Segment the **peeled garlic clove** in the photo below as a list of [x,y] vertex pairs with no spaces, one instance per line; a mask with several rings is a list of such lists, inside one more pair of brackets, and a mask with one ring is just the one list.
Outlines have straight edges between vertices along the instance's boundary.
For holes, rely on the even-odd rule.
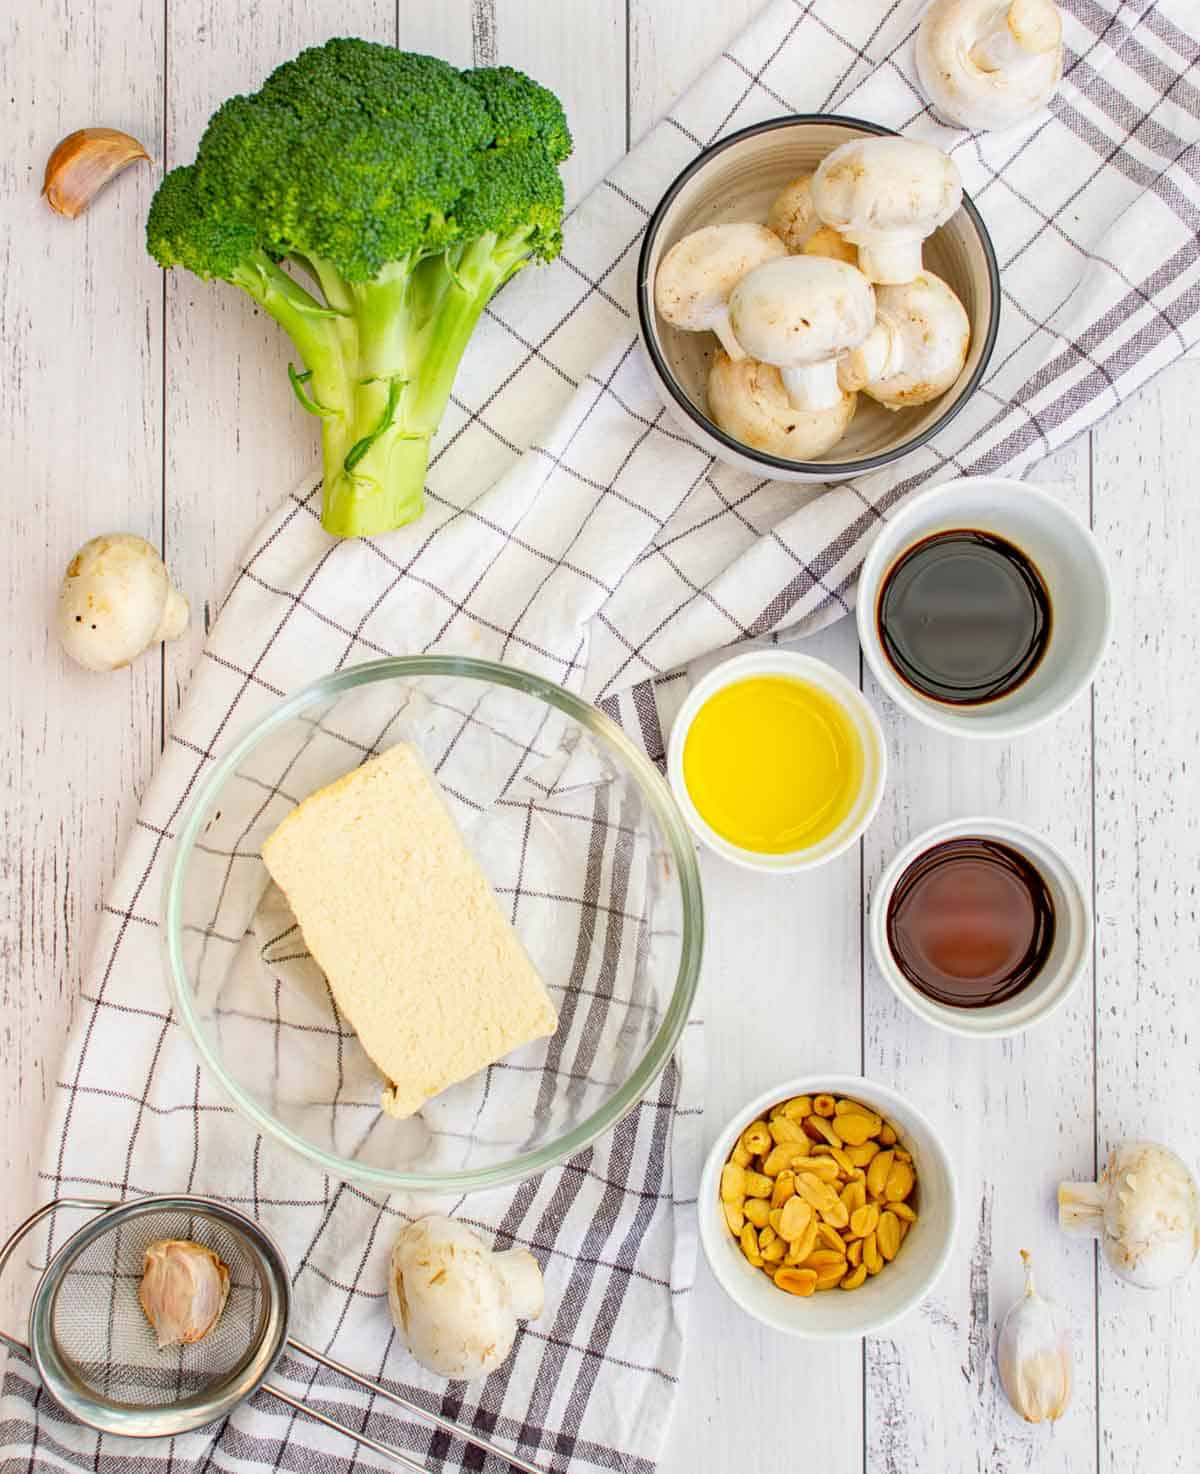
[[229,1270],[212,1250],[192,1241],[162,1240],[149,1245],[144,1256],[144,1270],[139,1293],[141,1306],[156,1334],[159,1349],[178,1344],[191,1344],[202,1339],[213,1329],[223,1310],[229,1292]]
[[56,146],[47,162],[42,193],[53,210],[70,218],[77,217],[108,182],[132,163],[150,158],[139,141],[127,134],[110,128],[86,128],[70,134]]
[[1072,1380],[1072,1362],[1069,1336],[1064,1320],[1056,1307],[1038,1295],[1034,1285],[1030,1254],[1021,1250],[1026,1275],[1024,1293],[1008,1312],[1001,1326],[997,1348],[997,1360],[1001,1383],[1012,1406],[1027,1422],[1055,1421],[1062,1416],[1069,1402]]

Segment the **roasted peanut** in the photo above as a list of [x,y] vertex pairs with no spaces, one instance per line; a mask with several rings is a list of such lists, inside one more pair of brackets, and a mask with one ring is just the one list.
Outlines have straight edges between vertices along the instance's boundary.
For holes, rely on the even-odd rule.
[[836,1111],[836,1099],[831,1095],[822,1093],[813,1097],[813,1111],[817,1116],[829,1118],[834,1116]]
[[857,1168],[862,1168],[867,1166],[880,1149],[878,1142],[874,1141],[868,1141],[859,1146],[851,1146],[846,1148],[846,1155]]
[[770,1209],[768,1215],[768,1225],[778,1233],[780,1229],[780,1225],[782,1221],[782,1209]]
[[794,1193],[795,1172],[790,1169],[786,1169],[781,1171],[776,1178],[770,1202],[771,1209],[781,1208]]
[[848,1243],[847,1256],[849,1262],[852,1266],[857,1267],[861,1261],[862,1251],[862,1240],[855,1240]]
[[803,1123],[803,1128],[810,1140],[815,1141],[823,1140],[832,1146],[840,1147],[843,1143],[841,1138],[831,1121],[815,1114],[806,1118]]
[[837,1130],[844,1143],[853,1146],[861,1146],[869,1139],[877,1134],[881,1127],[879,1120],[859,1113],[850,1113],[837,1117],[836,1123]]
[[865,1182],[860,1179],[855,1179],[846,1184],[840,1195],[843,1203],[851,1215],[866,1204],[866,1189]]
[[889,1210],[902,1221],[915,1222],[917,1218],[917,1214],[906,1202],[898,1201],[889,1202]]
[[752,1155],[739,1139],[731,1154],[730,1162],[734,1165],[744,1168],[749,1166],[753,1160]]
[[746,1129],[741,1138],[741,1145],[752,1155],[760,1155],[768,1151],[772,1144],[769,1130],[765,1122],[757,1121]]
[[802,1264],[808,1258],[818,1243],[817,1229],[818,1225],[815,1216],[798,1239],[791,1244],[787,1257],[787,1263]]
[[780,1110],[780,1114],[794,1121],[799,1122],[806,1116],[812,1113],[812,1102],[810,1096],[799,1096],[791,1099],[784,1103]]
[[744,1170],[745,1190],[747,1197],[769,1198],[773,1189],[773,1181],[769,1176],[752,1170]]
[[811,1156],[793,1158],[792,1165],[794,1171],[810,1173],[818,1178],[821,1182],[831,1183],[837,1180],[839,1175],[839,1170],[835,1161],[829,1156]]
[[759,1249],[765,1265],[782,1263],[787,1251],[787,1246],[784,1240],[776,1238],[769,1244]]
[[887,1177],[884,1190],[884,1198],[889,1201],[903,1201],[912,1190],[914,1183],[914,1176],[910,1165],[906,1162],[898,1162],[894,1163]]
[[765,1175],[775,1177],[790,1166],[791,1161],[795,1153],[795,1144],[786,1142],[775,1146],[762,1160],[762,1168]]
[[720,1195],[723,1202],[740,1204],[746,1193],[746,1174],[743,1168],[729,1161],[722,1169],[720,1185]]
[[866,1174],[866,1185],[869,1194],[876,1198],[882,1198],[895,1159],[892,1150],[885,1150],[876,1155],[868,1166]]
[[853,1177],[855,1170],[854,1164],[843,1150],[839,1148],[830,1148],[830,1156],[838,1166],[839,1170],[847,1180]]
[[734,1237],[739,1237],[745,1225],[745,1217],[741,1206],[730,1203],[723,1203],[722,1208],[726,1223]]
[[767,1201],[763,1199],[747,1199],[743,1209],[745,1219],[759,1229],[767,1226],[769,1209]]
[[847,1261],[842,1257],[838,1263],[818,1272],[816,1287],[818,1291],[835,1288],[846,1276],[848,1269]]
[[801,1197],[793,1196],[784,1205],[781,1212],[778,1231],[781,1237],[790,1243],[800,1238],[813,1220],[813,1209],[810,1203]]
[[850,1217],[849,1232],[854,1238],[864,1239],[877,1229],[880,1216],[878,1207],[874,1204],[858,1208]]
[[911,1163],[912,1159],[911,1154],[901,1147],[897,1145],[894,1150],[895,1159],[900,1162]]
[[839,1287],[844,1290],[853,1290],[859,1288],[865,1281],[868,1272],[865,1264],[859,1264],[840,1281]]
[[773,1227],[769,1225],[766,1227],[758,1230],[758,1244],[760,1251],[767,1247],[776,1240],[779,1235]]
[[777,1271],[774,1276],[775,1285],[790,1294],[805,1297],[812,1295],[817,1287],[818,1276],[815,1271],[808,1269],[785,1267]]
[[841,1235],[827,1223],[822,1221],[818,1223],[817,1230],[819,1240],[828,1248],[845,1256],[846,1246]]
[[759,1250],[757,1235],[752,1225],[746,1224],[743,1229],[740,1236],[740,1245],[745,1258],[756,1268],[761,1268],[763,1263]]
[[890,1124],[885,1122],[881,1127],[879,1134],[879,1139],[884,1146],[893,1146],[897,1141],[897,1134],[894,1129]]
[[883,1259],[889,1262],[894,1259],[899,1249],[901,1240],[900,1221],[893,1213],[886,1211],[879,1218],[876,1236],[878,1249]]
[[780,1117],[770,1123],[769,1130],[773,1140],[777,1146],[789,1142],[793,1142],[805,1139],[805,1133],[801,1124],[786,1117]]
[[874,1275],[882,1269],[883,1261],[878,1248],[877,1237],[876,1233],[871,1233],[863,1240],[862,1263],[866,1268],[869,1274]]

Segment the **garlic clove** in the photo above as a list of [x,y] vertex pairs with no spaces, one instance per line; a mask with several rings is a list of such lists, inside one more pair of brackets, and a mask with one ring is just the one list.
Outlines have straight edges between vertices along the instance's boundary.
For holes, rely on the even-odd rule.
[[1023,1295],[1009,1310],[1002,1323],[997,1345],[997,1362],[1001,1383],[1011,1405],[1028,1422],[1056,1421],[1065,1411],[1069,1402],[1072,1383],[1072,1361],[1069,1334],[1058,1308],[1037,1293],[1034,1283],[1030,1255],[1021,1250],[1026,1277]]
[[224,1308],[229,1289],[229,1270],[212,1250],[192,1241],[162,1240],[151,1244],[146,1250],[139,1299],[143,1310],[155,1332],[159,1349],[178,1344],[192,1344],[204,1338],[215,1326]]
[[150,157],[141,143],[128,134],[110,128],[85,128],[68,135],[52,151],[46,166],[42,193],[53,211],[73,219],[81,214],[107,183],[131,164]]

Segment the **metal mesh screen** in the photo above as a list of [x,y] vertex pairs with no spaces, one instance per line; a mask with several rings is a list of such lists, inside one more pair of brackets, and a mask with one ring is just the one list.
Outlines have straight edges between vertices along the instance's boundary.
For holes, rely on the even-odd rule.
[[[213,1395],[245,1366],[264,1334],[267,1300],[263,1267],[256,1247],[237,1230],[199,1211],[160,1210],[121,1220],[88,1244],[67,1266],[54,1293],[50,1326],[57,1349],[86,1392],[132,1408],[165,1407],[193,1395]],[[229,1269],[230,1287],[224,1310],[213,1329],[197,1343],[160,1348],[138,1298],[145,1252],[151,1244],[165,1239],[192,1240],[212,1250]]]

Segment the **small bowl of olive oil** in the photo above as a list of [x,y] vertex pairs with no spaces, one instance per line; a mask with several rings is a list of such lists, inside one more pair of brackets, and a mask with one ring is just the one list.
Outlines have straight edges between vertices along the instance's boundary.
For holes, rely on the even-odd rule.
[[691,829],[706,846],[733,862],[767,873],[789,873],[820,866],[851,847],[877,813],[886,778],[886,745],[877,716],[858,688],[827,663],[795,652],[764,650],[739,655],[713,670],[692,689],[673,726],[668,754],[668,776]]
[[864,563],[855,606],[862,652],[882,690],[904,711],[928,725],[957,736],[1012,738],[1055,718],[1091,684],[1107,644],[1111,625],[1111,585],[1103,557],[1091,531],[1045,489],[1006,478],[982,477],[950,481],[921,492],[884,524]]

